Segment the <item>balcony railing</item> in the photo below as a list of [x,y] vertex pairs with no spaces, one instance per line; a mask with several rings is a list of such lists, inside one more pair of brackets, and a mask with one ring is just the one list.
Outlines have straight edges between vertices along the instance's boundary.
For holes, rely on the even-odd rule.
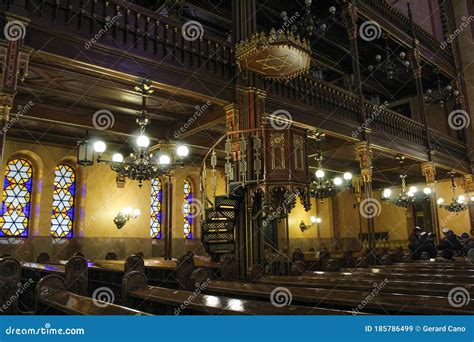
[[[419,146],[423,150],[427,145],[425,127],[421,123],[402,115],[383,106],[374,105],[368,101],[365,103],[366,121],[363,123],[357,96],[327,82],[308,76],[304,76],[300,78],[286,83],[280,82],[264,81],[265,89],[271,97],[281,98],[281,101],[301,107],[302,104],[309,109],[304,110],[314,115],[319,114],[320,118],[314,120],[319,124],[322,118],[331,118],[338,126],[332,126],[339,130],[344,124],[349,124],[354,129],[363,125],[371,129],[375,135],[383,133],[401,142]],[[430,128],[429,132],[431,141],[435,150],[461,161],[467,157],[467,148],[465,144],[450,138]],[[313,122],[304,122],[310,126]],[[297,121],[297,117],[292,117]]]
[[[182,70],[186,69],[191,72],[197,71],[223,80],[232,78],[234,62],[233,48],[224,38],[202,30],[202,38],[188,39],[182,33],[183,23],[138,6],[119,0],[70,1],[58,0],[46,0],[39,2],[26,1],[24,9],[29,13],[30,29],[45,32],[50,35],[71,39],[81,44],[76,38],[82,37],[85,49],[93,49],[98,45],[106,46],[116,50],[120,53],[135,55],[152,61],[156,61],[156,65],[173,65]],[[194,34],[200,35],[199,26]],[[33,38],[29,43],[34,44]]]
[[[375,12],[377,16],[384,19],[398,29],[410,36],[410,21],[408,17],[403,14],[384,0],[366,0],[357,2],[360,12],[367,14],[371,11]],[[448,61],[452,61],[453,56],[451,49],[441,49],[441,43],[434,36],[419,26],[415,24],[415,33],[417,38],[423,46],[427,47],[436,54],[439,54]]]

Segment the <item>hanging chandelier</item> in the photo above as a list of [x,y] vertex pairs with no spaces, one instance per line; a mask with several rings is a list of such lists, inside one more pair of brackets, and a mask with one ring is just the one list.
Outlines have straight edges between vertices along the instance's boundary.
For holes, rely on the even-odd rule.
[[372,74],[376,72],[380,72],[385,73],[388,80],[392,80],[396,75],[405,74],[410,70],[411,64],[407,57],[406,52],[401,51],[398,55],[394,54],[388,43],[388,37],[384,34],[383,38],[385,42],[385,58],[380,54],[375,55],[376,64],[372,66],[372,64],[367,67],[367,70]]
[[315,177],[310,185],[310,191],[313,196],[318,199],[322,199],[331,197],[337,194],[342,189],[345,181],[347,187],[350,187],[350,183],[353,177],[350,172],[345,172],[342,177],[336,177],[332,179],[327,178],[325,172],[322,167],[323,165],[323,159],[321,147],[321,141],[325,136],[325,134],[321,132],[315,132],[314,135],[316,141],[317,147],[316,159],[317,163],[317,170],[315,173]]
[[[402,155],[400,155],[395,158],[399,161],[401,172],[399,177],[401,180],[401,191],[397,197],[392,197],[392,193],[391,189],[387,188],[383,190],[382,195],[382,199],[391,203],[395,205],[406,209],[414,204],[418,201],[426,198],[425,196],[421,197],[417,197],[418,189],[416,186],[412,186],[407,189],[406,183],[407,173],[404,167],[404,163],[405,157]],[[423,190],[424,195],[428,195],[432,193],[432,189],[429,187],[425,187]]]
[[440,208],[447,210],[448,212],[457,213],[467,210],[469,205],[474,205],[474,196],[468,197],[470,196],[462,195],[456,197],[455,171],[453,171],[448,174],[451,178],[451,186],[453,193],[452,201],[448,204],[444,204],[445,200],[442,198],[440,198],[436,201]]
[[[324,18],[320,18],[311,11],[312,0],[305,0],[305,5],[302,16],[297,11],[292,17],[289,17],[286,11],[281,12],[280,16],[283,21],[283,27],[289,27],[291,32],[301,36],[310,38],[324,35],[331,24],[336,21],[335,15],[337,10],[335,6],[330,6],[328,10],[329,16]],[[291,19],[296,17],[296,20]]]
[[103,158],[102,154],[106,151],[106,143],[100,140],[92,142],[87,137],[79,143],[78,156],[78,165],[89,166],[93,164],[95,158],[97,163],[101,163],[109,165],[112,170],[117,173],[118,179],[126,179],[137,180],[140,188],[143,181],[154,179],[167,173],[178,166],[183,166],[184,158],[189,154],[189,150],[187,146],[174,143],[161,144],[159,150],[155,155],[150,152],[149,148],[150,140],[145,133],[146,128],[150,122],[147,113],[147,98],[154,92],[151,88],[150,81],[144,80],[134,88],[142,96],[142,108],[136,121],[139,133],[136,141],[136,145],[131,153],[125,157],[119,153],[114,153],[111,160]]
[[429,104],[436,103],[442,107],[444,107],[445,103],[449,102],[451,100],[458,101],[459,97],[459,91],[452,86],[452,84],[449,84],[443,87],[442,82],[440,78],[440,72],[438,68],[434,70],[437,76],[437,90],[435,91],[429,88],[424,96],[424,101]]

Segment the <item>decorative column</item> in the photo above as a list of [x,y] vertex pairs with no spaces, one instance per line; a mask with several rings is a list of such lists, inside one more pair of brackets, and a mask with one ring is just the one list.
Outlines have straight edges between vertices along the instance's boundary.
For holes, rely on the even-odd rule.
[[429,127],[426,115],[426,111],[424,98],[424,94],[422,80],[421,55],[418,38],[417,40],[415,30],[411,9],[409,1],[407,4],[408,8],[408,15],[410,19],[412,39],[413,39],[412,45],[412,49],[411,53],[413,69],[413,76],[414,76],[417,94],[417,100],[420,111],[422,122],[424,126],[426,140],[426,144],[428,156],[429,161],[433,162],[434,158],[434,153],[429,132]]
[[[367,118],[366,111],[364,103],[363,86],[361,74],[359,57],[358,44],[357,37],[358,39],[357,12],[357,8],[354,0],[347,3],[344,13],[344,21],[346,25],[350,46],[352,61],[352,69],[354,77],[354,91],[358,96],[359,100],[360,114],[360,123],[363,124]],[[367,140],[368,142],[367,135],[371,132],[365,131],[362,134],[363,140]]]
[[372,181],[372,152],[371,145],[363,140],[362,142],[356,143],[355,149],[356,157],[360,165],[361,176],[363,181],[364,189],[365,199],[360,202],[359,207],[359,211],[363,217],[367,218],[368,230],[369,249],[373,250],[375,247],[375,229],[374,218],[380,214],[380,203],[373,198]]
[[14,98],[17,91],[18,80],[22,81],[26,78],[28,71],[28,63],[31,50],[23,47],[27,27],[29,20],[26,16],[28,14],[24,11],[25,1],[12,1],[9,5],[9,9],[5,14],[5,21],[1,22],[3,25],[6,42],[0,42],[0,67],[1,71],[0,96],[0,122],[1,126],[0,135],[0,162],[3,161],[6,138],[6,134],[9,127],[8,123],[10,119],[10,112],[13,106]]
[[421,170],[426,182],[428,187],[432,189],[432,192],[428,196],[428,198],[430,205],[431,220],[433,232],[437,233],[436,234],[437,241],[441,240],[440,239],[439,221],[438,214],[438,208],[436,200],[436,192],[434,191],[435,187],[436,174],[436,170],[435,166],[433,162],[425,162],[421,164]]
[[[474,192],[473,175],[471,174],[467,174],[469,175],[464,175],[463,184],[464,190],[466,194],[470,196],[474,196]],[[469,204],[468,208],[469,212],[470,222],[471,232],[474,228],[474,206]]]
[[164,260],[172,260],[172,245],[173,241],[172,237],[173,215],[173,177],[170,173],[168,176],[163,177],[163,181],[164,185],[163,190],[164,203],[165,201],[164,208],[165,208],[163,220],[164,224],[163,234],[164,248]]

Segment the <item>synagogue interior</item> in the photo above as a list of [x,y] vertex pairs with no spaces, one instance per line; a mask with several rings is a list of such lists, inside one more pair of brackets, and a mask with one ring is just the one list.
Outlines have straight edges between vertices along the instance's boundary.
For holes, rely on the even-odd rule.
[[27,315],[386,315],[474,315],[474,114],[474,3],[470,0],[208,0],[93,0],[5,0],[0,5],[0,123],[0,187],[3,192],[0,219],[0,314]]

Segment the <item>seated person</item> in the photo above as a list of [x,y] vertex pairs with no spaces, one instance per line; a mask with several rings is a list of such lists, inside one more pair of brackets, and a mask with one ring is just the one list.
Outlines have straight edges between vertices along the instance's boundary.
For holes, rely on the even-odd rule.
[[420,254],[424,252],[428,253],[430,258],[436,258],[437,254],[437,251],[435,246],[433,242],[430,238],[430,235],[423,231],[420,235],[419,246],[417,252],[418,253],[419,252]]
[[461,254],[463,256],[467,256],[470,249],[474,249],[474,237],[470,237],[468,233],[464,232],[460,237],[460,242],[462,247]]
[[418,250],[420,237],[421,229],[420,227],[416,226],[411,234],[409,238],[409,242],[408,247],[410,249],[412,258],[415,260],[419,260],[421,256],[421,252]]
[[451,230],[447,228],[444,228],[443,231],[444,236],[445,236],[440,242],[438,249],[443,251],[444,250],[449,249],[453,251],[460,251],[462,248],[461,244],[456,234]]

